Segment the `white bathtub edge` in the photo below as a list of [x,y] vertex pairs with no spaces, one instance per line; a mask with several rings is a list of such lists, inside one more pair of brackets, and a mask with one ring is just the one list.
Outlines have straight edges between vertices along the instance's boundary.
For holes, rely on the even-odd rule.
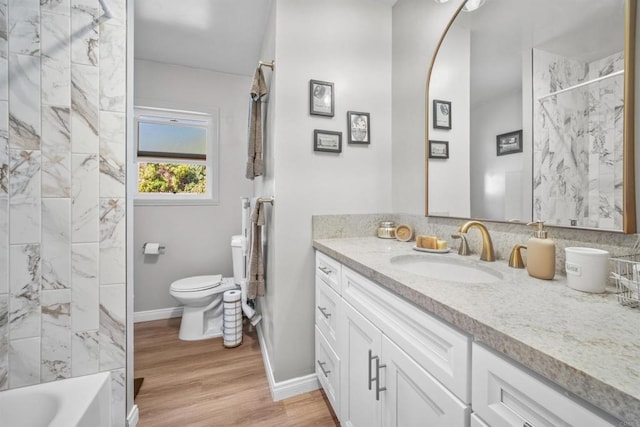
[[138,423],[139,419],[139,411],[137,405],[134,404],[130,411],[128,416],[127,417],[127,427],[136,427]]

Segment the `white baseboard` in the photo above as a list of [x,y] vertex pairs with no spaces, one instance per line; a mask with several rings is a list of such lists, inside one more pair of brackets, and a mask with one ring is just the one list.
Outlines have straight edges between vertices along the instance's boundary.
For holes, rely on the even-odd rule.
[[275,381],[267,347],[263,334],[262,323],[257,324],[257,331],[263,357],[263,361],[270,389],[273,401],[277,401],[316,390],[320,388],[320,384],[315,374],[311,374],[278,382]]
[[178,307],[173,307],[161,309],[151,310],[146,311],[134,312],[134,323],[165,319],[173,318],[182,316],[183,308],[182,306]]
[[138,423],[139,419],[139,411],[137,405],[134,404],[128,416],[127,417],[127,427],[136,427]]

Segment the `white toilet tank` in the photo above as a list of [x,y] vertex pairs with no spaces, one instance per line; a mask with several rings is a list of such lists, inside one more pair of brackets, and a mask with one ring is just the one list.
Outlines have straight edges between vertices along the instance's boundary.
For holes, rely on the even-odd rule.
[[244,237],[240,235],[234,235],[231,240],[233,268],[234,282],[239,285],[241,280],[245,279],[245,261],[243,243]]

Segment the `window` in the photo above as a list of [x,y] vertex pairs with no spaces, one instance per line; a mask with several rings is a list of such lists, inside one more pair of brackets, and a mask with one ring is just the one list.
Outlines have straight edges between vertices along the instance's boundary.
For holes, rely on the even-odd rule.
[[135,133],[136,137],[135,154],[135,162],[137,176],[136,197],[136,204],[165,204],[210,203],[217,201],[217,114],[213,114],[142,107],[135,107]]

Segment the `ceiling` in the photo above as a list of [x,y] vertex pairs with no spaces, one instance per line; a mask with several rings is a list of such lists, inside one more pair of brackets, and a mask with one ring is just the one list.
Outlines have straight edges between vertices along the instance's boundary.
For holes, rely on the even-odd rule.
[[259,59],[269,60],[273,58],[259,58],[264,34],[272,0],[136,0],[134,14],[134,54],[135,58],[212,70],[227,73],[252,76]]

